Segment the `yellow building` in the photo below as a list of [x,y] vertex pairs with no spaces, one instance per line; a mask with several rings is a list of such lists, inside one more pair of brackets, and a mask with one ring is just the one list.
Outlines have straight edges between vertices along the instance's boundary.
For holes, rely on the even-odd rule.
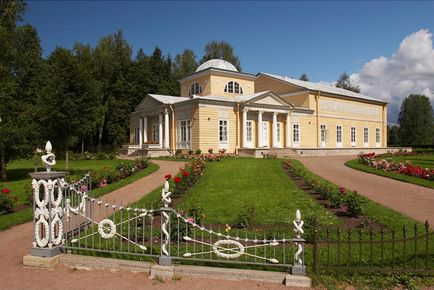
[[239,72],[232,64],[224,60],[214,59],[201,64],[195,73],[180,80],[181,96],[172,96],[148,94],[130,116],[130,144],[124,146],[125,153],[132,154],[141,154],[150,156],[174,154],[177,149],[207,152],[211,148],[216,152],[222,148],[231,153],[258,156],[268,152],[280,155],[302,154],[307,155],[330,154],[353,154],[362,151],[385,151],[387,147],[387,102],[371,97],[325,84],[309,82],[265,73],[252,74]]

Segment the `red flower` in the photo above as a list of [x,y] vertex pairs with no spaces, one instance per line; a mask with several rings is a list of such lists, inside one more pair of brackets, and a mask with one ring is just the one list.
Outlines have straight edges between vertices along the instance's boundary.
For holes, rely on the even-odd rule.
[[188,177],[189,176],[189,172],[185,171],[183,171],[182,174],[184,177]]
[[174,178],[174,182],[177,183],[179,183],[181,180],[181,178],[177,176],[177,177]]
[[165,179],[168,180],[172,178],[172,175],[171,174],[167,174],[166,176],[165,174]]
[[339,191],[341,194],[345,194],[346,190],[344,187],[340,187],[339,190]]
[[4,188],[0,191],[4,194],[9,194],[11,192],[10,189],[6,188]]

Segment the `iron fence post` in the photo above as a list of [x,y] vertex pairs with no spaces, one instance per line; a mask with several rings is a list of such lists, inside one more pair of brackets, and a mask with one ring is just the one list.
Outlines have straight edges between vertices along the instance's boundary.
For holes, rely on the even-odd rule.
[[294,255],[294,264],[291,269],[291,274],[294,275],[306,275],[306,268],[304,258],[304,239],[301,238],[301,235],[305,233],[303,228],[304,222],[301,218],[301,214],[299,209],[297,209],[296,212],[295,220],[293,222],[294,227],[294,231],[296,235],[296,240],[294,244],[296,248],[296,251]]
[[171,193],[169,190],[169,183],[166,179],[162,192],[162,198],[163,206],[164,207],[160,208],[161,214],[161,247],[160,251],[159,264],[164,266],[168,266],[172,265],[172,260],[170,256],[170,243],[171,237],[170,228],[170,222],[171,208],[170,209],[171,198],[170,197]]
[[[315,221],[314,227],[313,246],[313,270],[315,274],[318,274],[319,267],[318,266],[318,229],[317,224]],[[329,249],[328,250],[329,252]],[[329,253],[328,254],[329,256]]]

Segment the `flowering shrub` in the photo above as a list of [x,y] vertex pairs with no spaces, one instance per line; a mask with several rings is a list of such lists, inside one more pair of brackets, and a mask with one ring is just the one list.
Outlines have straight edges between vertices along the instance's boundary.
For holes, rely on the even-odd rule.
[[416,167],[408,161],[403,163],[394,161],[389,158],[381,159],[382,155],[376,155],[373,151],[372,153],[362,154],[359,155],[359,162],[368,166],[376,169],[400,174],[404,174],[408,176],[413,176],[421,178],[430,180],[434,180],[434,169],[426,168],[424,169],[418,166]]
[[267,153],[261,152],[261,156],[262,155],[264,159],[275,159],[277,158],[277,154],[275,153]]
[[132,175],[136,172],[140,170],[145,169],[148,165],[148,159],[138,159],[133,161],[129,160],[123,160],[119,162],[113,167],[106,166],[100,170],[93,170],[91,173],[92,188],[96,188],[103,187],[107,186],[107,185],[128,177]]
[[[181,209],[178,213],[187,217],[187,223],[191,224],[195,224],[202,225],[203,220],[206,216],[203,211],[201,204],[197,201],[193,200],[186,205],[186,209],[185,211]],[[187,236],[192,233],[193,230],[192,227],[185,226],[185,224],[178,224],[178,220],[176,216],[172,215],[171,217],[172,233],[171,237],[174,242],[179,239],[182,240],[184,236]]]
[[363,209],[366,202],[366,200],[362,197],[355,191],[349,192],[346,188],[342,187],[333,187],[328,183],[322,182],[307,174],[305,170],[301,168],[295,167],[291,160],[287,160],[283,163],[283,167],[293,174],[303,178],[307,186],[314,189],[316,193],[320,194],[323,198],[329,200],[332,208],[339,209],[343,212],[348,216],[353,217],[358,217],[363,213]]
[[11,190],[7,188],[2,188],[0,194],[0,214],[4,214],[11,213],[15,203],[16,199],[12,198],[10,194]]
[[205,163],[206,163],[204,159],[195,159],[188,163],[180,169],[180,173],[172,179],[172,176],[166,175],[165,179],[171,181],[169,180],[173,180],[173,181],[170,187],[171,189],[172,195],[174,198],[179,197],[182,195],[196,183],[203,174],[205,167]]

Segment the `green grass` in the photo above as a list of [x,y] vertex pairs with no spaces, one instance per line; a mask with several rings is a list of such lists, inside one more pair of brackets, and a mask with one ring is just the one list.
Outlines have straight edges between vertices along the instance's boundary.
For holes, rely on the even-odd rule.
[[276,159],[229,158],[218,162],[208,162],[205,174],[188,194],[183,202],[179,207],[185,209],[189,203],[196,201],[200,203],[206,216],[206,223],[229,224],[235,224],[238,213],[246,204],[255,206],[253,224],[289,224],[293,221],[296,209],[300,209],[304,218],[315,215],[328,224],[336,223],[337,219],[309,196],[297,188],[293,182],[282,169],[282,160]]
[[[10,189],[12,196],[17,196],[18,200],[17,205],[23,205],[27,203],[31,194],[31,180],[28,174],[34,171],[32,160],[19,160],[9,165],[7,170],[9,182],[0,182],[0,187],[6,187]],[[143,170],[139,171],[133,175],[114,183],[110,184],[105,187],[91,190],[95,197],[99,197],[122,187],[135,181],[156,171],[159,167],[157,164],[149,163],[148,167]],[[71,161],[69,166],[71,174],[75,173],[77,174],[71,177],[80,177],[83,172],[94,169],[100,169],[106,166],[113,166],[118,160],[81,160],[79,161]],[[6,215],[0,215],[0,230],[5,230],[15,225],[21,224],[32,220],[32,208],[26,208],[26,209]],[[64,169],[64,161],[59,161],[53,169],[60,171]]]
[[415,166],[419,166],[422,168],[430,168],[430,169],[434,168],[434,155],[416,155],[412,156],[395,156],[391,157],[391,159],[398,162],[402,162],[409,161]]
[[[405,182],[430,188],[434,188],[434,182],[429,180],[424,179],[413,176],[407,176],[407,175],[384,171],[373,168],[359,162],[357,158],[346,162],[345,165],[351,168],[369,173],[378,175]],[[415,157],[422,157],[420,156],[412,156]]]

